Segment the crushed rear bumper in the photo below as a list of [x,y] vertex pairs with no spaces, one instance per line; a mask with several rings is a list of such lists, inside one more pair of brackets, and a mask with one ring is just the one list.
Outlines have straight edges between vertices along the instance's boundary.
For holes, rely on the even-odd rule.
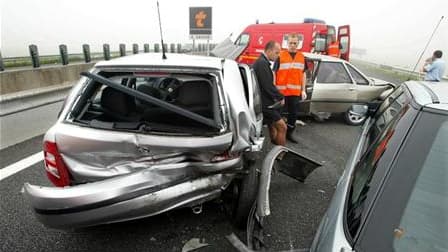
[[[226,172],[204,174],[200,175],[196,174],[192,175],[182,174],[182,176],[170,169],[160,169],[156,177],[153,170],[149,169],[96,182],[62,188],[36,186],[28,183],[24,184],[25,193],[39,221],[48,227],[60,229],[76,228],[130,220],[156,215],[175,208],[191,206],[219,197],[221,193],[232,181],[241,167],[241,158],[226,161]],[[159,181],[155,185],[154,181]]]

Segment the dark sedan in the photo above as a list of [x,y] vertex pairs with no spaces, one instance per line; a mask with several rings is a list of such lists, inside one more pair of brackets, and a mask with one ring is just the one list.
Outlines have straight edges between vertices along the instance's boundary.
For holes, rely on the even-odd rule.
[[[448,251],[448,174],[448,82],[433,83],[418,81],[410,81],[403,84],[395,90],[380,104],[370,104],[369,109],[365,106],[357,105],[353,106],[355,112],[370,115],[364,125],[358,142],[346,164],[344,172],[339,181],[331,203],[322,220],[309,251]],[[282,169],[283,165],[290,165],[293,156],[300,160],[300,155],[283,146],[281,150],[275,149],[267,156],[272,160],[263,166],[262,178],[268,178],[267,182],[261,183],[256,210],[248,228],[248,244],[250,249],[258,249],[262,247],[262,225],[257,225],[270,215],[268,198],[269,182],[272,166]]]

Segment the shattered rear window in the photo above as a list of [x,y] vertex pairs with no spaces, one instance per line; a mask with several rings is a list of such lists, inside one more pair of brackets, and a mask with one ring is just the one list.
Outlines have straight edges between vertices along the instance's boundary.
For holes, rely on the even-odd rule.
[[191,134],[215,134],[219,132],[223,120],[218,108],[219,100],[217,88],[218,79],[212,74],[195,74],[148,72],[111,72],[103,71],[97,75],[105,78],[113,84],[110,84],[91,79],[73,108],[71,113],[74,122],[97,128],[120,130],[132,130],[156,133]]

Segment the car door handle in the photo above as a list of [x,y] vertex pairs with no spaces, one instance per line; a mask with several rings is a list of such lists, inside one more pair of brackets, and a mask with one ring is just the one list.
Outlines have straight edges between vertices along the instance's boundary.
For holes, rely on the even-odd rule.
[[349,88],[350,91],[355,91],[357,89],[353,88]]

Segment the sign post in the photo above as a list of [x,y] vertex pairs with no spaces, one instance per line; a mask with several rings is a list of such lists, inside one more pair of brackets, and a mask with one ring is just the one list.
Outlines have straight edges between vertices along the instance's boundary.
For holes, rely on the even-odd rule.
[[195,48],[195,40],[200,39],[207,40],[207,55],[209,55],[209,42],[212,38],[212,7],[190,7],[189,12],[189,33],[190,37],[193,41],[193,52]]

